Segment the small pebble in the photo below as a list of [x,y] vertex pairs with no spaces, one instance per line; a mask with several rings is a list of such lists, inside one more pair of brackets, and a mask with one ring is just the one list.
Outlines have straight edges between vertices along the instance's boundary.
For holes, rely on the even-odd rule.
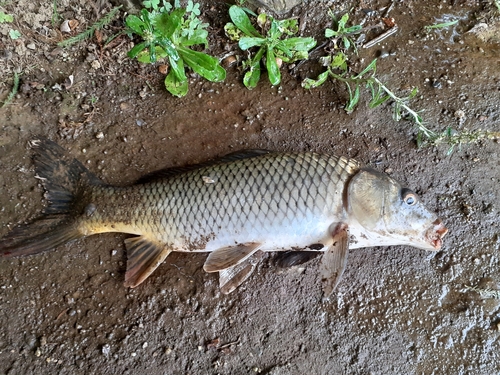
[[64,20],[60,27],[60,31],[64,33],[70,33],[71,31],[70,25],[69,24],[69,20]]
[[94,136],[98,139],[100,139],[104,138],[104,134],[103,132],[99,132]]
[[433,80],[432,85],[434,88],[441,89],[442,87],[442,85],[440,81],[438,80]]
[[389,52],[385,51],[381,51],[380,56],[380,58],[386,58],[390,56]]

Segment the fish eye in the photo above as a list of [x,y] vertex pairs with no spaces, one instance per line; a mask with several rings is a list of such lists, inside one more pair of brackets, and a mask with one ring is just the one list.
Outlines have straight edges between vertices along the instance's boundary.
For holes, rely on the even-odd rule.
[[418,199],[415,193],[414,193],[408,189],[403,189],[401,193],[402,199],[406,205],[411,206],[415,205],[417,203]]

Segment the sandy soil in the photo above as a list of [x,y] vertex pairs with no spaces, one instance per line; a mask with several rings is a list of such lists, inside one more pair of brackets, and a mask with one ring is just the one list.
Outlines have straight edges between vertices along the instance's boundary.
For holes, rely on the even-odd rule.
[[[172,254],[144,284],[133,290],[122,287],[125,269],[124,235],[113,234],[90,237],[39,256],[0,261],[0,374],[446,374],[492,374],[500,372],[500,301],[463,291],[465,285],[498,287],[500,266],[499,207],[500,158],[498,142],[486,141],[446,154],[446,147],[417,149],[415,142],[416,131],[411,122],[393,122],[391,104],[371,111],[364,101],[350,116],[342,109],[346,94],[342,85],[331,82],[311,92],[301,88],[300,81],[322,69],[314,59],[293,72],[285,68],[282,85],[273,88],[264,80],[252,92],[244,88],[237,67],[229,68],[226,83],[211,83],[192,76],[189,95],[181,99],[170,96],[162,86],[162,77],[155,66],[142,66],[125,56],[132,43],[126,36],[105,49],[96,38],[62,50],[55,44],[65,36],[58,31],[64,18],[80,21],[74,34],[84,30],[112,7],[107,1],[88,2],[83,0],[29,1],[2,2],[0,10],[15,16],[14,24],[0,24],[0,99],[8,96],[14,71],[22,72],[20,91],[12,103],[0,109],[0,236],[16,225],[36,216],[43,206],[43,192],[32,167],[28,142],[38,133],[55,140],[109,184],[126,184],[158,168],[199,162],[241,149],[310,150],[347,155],[390,174],[418,192],[429,207],[438,212],[450,230],[442,250],[434,253],[403,247],[352,250],[345,275],[331,303],[322,304],[317,259],[289,270],[276,268],[271,253],[248,282],[227,297],[219,292],[217,276],[202,272],[205,255]],[[421,92],[410,104],[420,110],[429,127],[439,132],[449,127],[499,131],[500,107],[500,46],[492,1],[396,1],[391,13],[401,30],[378,46],[359,51],[364,62],[390,51],[378,64],[378,77],[402,95],[415,85]],[[328,7],[339,13],[351,9],[357,22],[364,17],[363,9],[383,9],[389,1],[309,2],[288,14],[307,21],[302,34],[322,40],[323,28],[329,25]],[[211,53],[221,57],[234,48],[224,37],[223,26],[228,20],[225,2],[201,1],[204,16],[211,24]],[[451,19],[461,19],[454,27],[425,34],[423,26]],[[106,37],[122,28],[123,12],[103,33]],[[491,36],[468,33],[478,23],[487,23]],[[72,74],[75,82],[69,89],[57,89]],[[13,42],[7,34],[14,27],[22,36]],[[59,17],[54,16],[52,4],[56,3]]]

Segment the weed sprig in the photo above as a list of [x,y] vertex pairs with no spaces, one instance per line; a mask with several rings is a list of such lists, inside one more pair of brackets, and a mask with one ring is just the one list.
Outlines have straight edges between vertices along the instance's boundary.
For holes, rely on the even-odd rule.
[[83,32],[75,36],[58,43],[58,46],[62,47],[66,47],[92,37],[96,30],[100,30],[111,22],[117,14],[120,9],[123,6],[119,6],[114,8],[105,16],[92,25],[92,26]]
[[0,107],[1,108],[11,103],[18,91],[19,85],[19,80],[20,74],[19,74],[16,72],[14,72],[13,83],[12,89],[11,90],[7,97]]
[[269,80],[272,85],[278,85],[281,81],[280,67],[282,62],[290,63],[299,60],[308,58],[308,52],[316,45],[316,41],[310,37],[292,37],[299,32],[297,20],[293,19],[277,20],[271,16],[264,13],[257,16],[257,23],[263,33],[258,32],[251,22],[246,9],[233,4],[228,11],[232,22],[225,25],[225,31],[229,38],[237,41],[240,48],[245,51],[258,46],[257,52],[249,57],[242,65],[246,71],[243,82],[246,87],[251,89],[256,87],[261,75],[261,60],[265,61]]
[[216,58],[189,48],[195,45],[202,45],[206,48],[208,44],[206,28],[208,24],[202,22],[199,17],[200,13],[199,5],[189,0],[186,8],[182,8],[178,0],[175,1],[174,7],[170,4],[163,0],[161,7],[158,0],[144,2],[145,7],[141,11],[139,16],[129,15],[126,20],[130,34],[135,34],[141,37],[143,41],[137,44],[128,52],[128,56],[144,63],[153,63],[162,58],[167,58],[171,69],[165,79],[165,87],[172,94],[179,97],[185,96],[188,91],[188,81],[185,71],[187,66],[209,81],[217,82],[225,80],[226,73]]
[[470,286],[465,286],[465,291],[472,291],[476,292],[483,298],[487,298],[500,299],[500,290],[493,289],[489,288],[482,288]]
[[[330,13],[336,25],[336,30],[326,29],[325,36],[331,38],[332,52],[320,58],[320,62],[328,68],[315,79],[306,79],[302,82],[302,86],[308,89],[319,87],[329,78],[342,82],[346,85],[349,97],[344,109],[349,113],[353,111],[359,102],[361,89],[364,85],[369,91],[372,97],[369,103],[369,108],[375,108],[388,101],[393,101],[393,118],[397,121],[408,117],[413,120],[418,129],[417,140],[417,146],[445,144],[449,146],[448,154],[452,153],[456,147],[465,144],[476,143],[484,139],[500,139],[500,132],[474,131],[465,130],[459,133],[449,128],[441,133],[434,132],[424,125],[424,121],[418,111],[413,110],[407,103],[418,94],[418,88],[413,88],[407,97],[399,97],[375,76],[376,72],[376,58],[359,73],[353,73],[349,66],[349,50],[357,51],[354,43],[350,36],[362,30],[360,25],[347,27],[348,15],[344,14],[338,22],[332,13]],[[458,20],[446,23],[428,26],[429,29],[448,27],[457,24]],[[342,46],[338,42],[342,40]]]

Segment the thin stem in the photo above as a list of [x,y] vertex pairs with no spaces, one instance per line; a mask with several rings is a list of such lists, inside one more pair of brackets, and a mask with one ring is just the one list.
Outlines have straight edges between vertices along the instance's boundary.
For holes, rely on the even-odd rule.
[[438,136],[437,134],[424,126],[419,115],[409,107],[407,106],[405,102],[394,94],[379,80],[375,76],[370,78],[381,87],[387,94],[390,97],[395,101],[403,108],[413,117],[419,128],[428,138],[432,139]]

